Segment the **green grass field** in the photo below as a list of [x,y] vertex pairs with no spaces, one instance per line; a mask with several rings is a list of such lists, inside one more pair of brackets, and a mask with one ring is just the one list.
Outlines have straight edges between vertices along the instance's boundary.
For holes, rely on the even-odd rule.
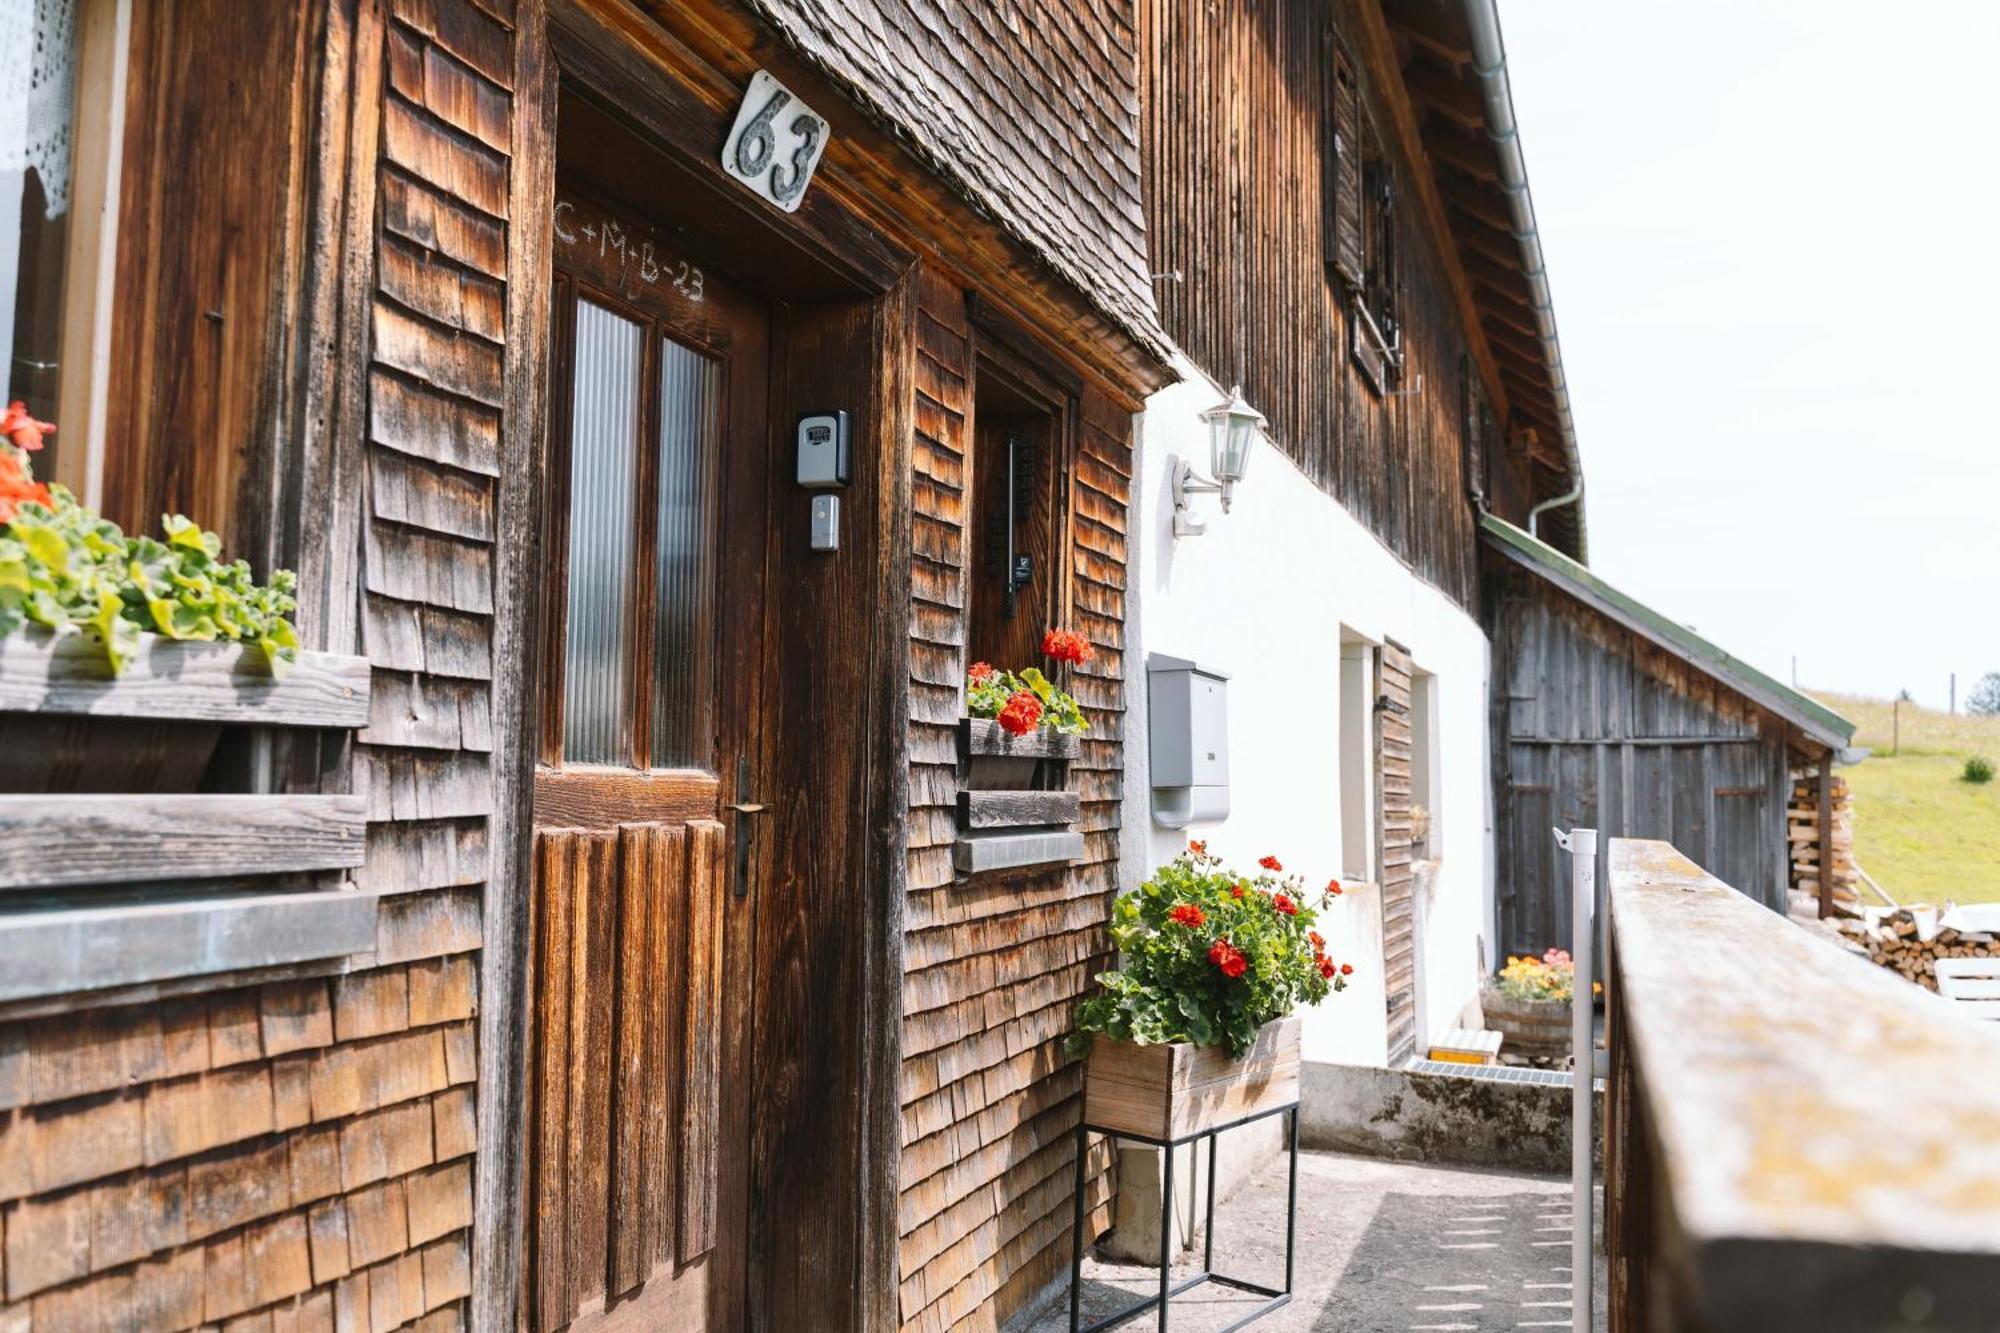
[[2000,718],[1942,714],[1906,703],[1900,707],[1900,748],[1891,753],[1897,738],[1892,727],[1892,705],[1887,701],[1815,692],[1815,697],[1857,724],[1854,744],[1873,747],[1874,754],[1859,765],[1843,770],[1855,802],[1855,853],[1859,864],[1899,902],[2000,902],[2000,779],[1979,786],[1960,779],[1965,757],[1982,754],[2000,765]]

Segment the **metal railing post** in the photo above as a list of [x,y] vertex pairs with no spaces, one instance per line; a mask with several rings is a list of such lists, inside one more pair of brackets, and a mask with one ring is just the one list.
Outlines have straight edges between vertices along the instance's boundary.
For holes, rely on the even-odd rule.
[[1555,829],[1556,841],[1572,856],[1572,960],[1573,964],[1572,1025],[1573,1052],[1572,1069],[1572,1288],[1574,1333],[1591,1333],[1594,1277],[1593,1250],[1592,1101],[1595,1069],[1592,990],[1596,895],[1597,830],[1578,827],[1567,834]]

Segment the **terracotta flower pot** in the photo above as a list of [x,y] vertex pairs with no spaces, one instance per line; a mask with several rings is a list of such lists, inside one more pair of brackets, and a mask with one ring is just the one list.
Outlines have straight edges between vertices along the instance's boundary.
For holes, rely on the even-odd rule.
[[1503,1033],[1502,1052],[1525,1056],[1558,1059],[1568,1056],[1571,1050],[1572,1007],[1568,1001],[1516,999],[1506,995],[1490,983],[1482,988],[1481,1005],[1487,1026]]
[[1300,1072],[1300,1020],[1293,1016],[1266,1023],[1242,1058],[1232,1058],[1225,1046],[1196,1046],[1190,1043],[1140,1045],[1096,1035],[1087,1059],[1085,1120],[1098,1128],[1154,1139],[1180,1139],[1298,1099]]

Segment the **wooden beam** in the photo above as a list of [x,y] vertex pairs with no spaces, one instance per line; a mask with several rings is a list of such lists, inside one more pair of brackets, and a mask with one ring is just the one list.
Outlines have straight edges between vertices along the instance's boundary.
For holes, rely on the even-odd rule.
[[365,798],[352,795],[0,795],[0,889],[127,883],[159,879],[166,872],[177,878],[198,879],[355,868],[364,863]]
[[1438,177],[1437,184],[1440,195],[1448,205],[1485,226],[1512,239],[1513,220],[1505,205],[1503,197],[1497,189],[1486,189],[1461,173],[1445,172]]
[[1455,24],[1448,20],[1458,17],[1457,12],[1442,5],[1404,5],[1398,6],[1389,23],[1392,29],[1415,45],[1432,53],[1444,61],[1455,66],[1468,64],[1471,59],[1469,34],[1461,21]]
[[[1612,1066],[1634,1082],[1628,1091],[1649,1129],[1644,1149],[1659,1173],[1657,1188],[1635,1200],[1621,1186],[1606,1203],[1614,1274],[1636,1258],[1651,1268],[1653,1307],[1645,1327],[1778,1330],[1871,1329],[1909,1323],[1898,1308],[1911,1290],[1923,1290],[1929,1327],[1970,1328],[1991,1322],[1995,1276],[2000,1268],[2000,1080],[1970,1073],[2000,1068],[2000,1025],[1968,1017],[1864,959],[1848,955],[1708,874],[1664,842],[1611,839],[1609,923],[1615,955]],[[1771,1101],[1774,1088],[1813,1125],[1808,1135],[1777,1128]],[[1636,1229],[1649,1252],[1629,1251],[1638,1208],[1649,1208],[1655,1225]],[[1880,1278],[1827,1283],[1833,1272]]]
[[1482,182],[1495,183],[1499,178],[1498,164],[1490,142],[1483,134],[1468,133],[1441,120],[1431,120],[1422,129],[1422,138],[1426,152],[1437,162],[1462,172]]
[[1432,110],[1468,130],[1483,130],[1485,126],[1485,110],[1483,98],[1475,85],[1460,79],[1453,68],[1439,64],[1424,56],[1418,56],[1404,70],[1404,81],[1412,96]]
[[[539,723],[541,576],[543,567],[540,458],[546,411],[546,351],[553,237],[546,226],[516,226],[509,229],[502,455],[496,494],[494,654],[513,668],[498,673],[492,703],[494,805],[488,823],[490,866],[481,906],[479,1045],[470,1325],[475,1328],[516,1328],[524,1283],[526,1156],[520,1141],[529,1126],[528,1091],[532,878],[531,874],[533,775]],[[548,44],[546,0],[519,0],[515,13],[509,214],[518,219],[550,217],[554,206],[557,69]]]

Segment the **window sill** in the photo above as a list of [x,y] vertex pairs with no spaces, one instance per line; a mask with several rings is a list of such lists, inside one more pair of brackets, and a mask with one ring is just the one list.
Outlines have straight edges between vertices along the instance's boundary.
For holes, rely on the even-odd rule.
[[371,952],[376,944],[377,895],[352,889],[329,889],[141,902],[13,913],[0,920],[0,1003],[289,965]]
[[1081,860],[1085,851],[1083,834],[1066,829],[998,829],[961,834],[953,846],[953,866],[960,877],[1039,866],[1066,866]]

